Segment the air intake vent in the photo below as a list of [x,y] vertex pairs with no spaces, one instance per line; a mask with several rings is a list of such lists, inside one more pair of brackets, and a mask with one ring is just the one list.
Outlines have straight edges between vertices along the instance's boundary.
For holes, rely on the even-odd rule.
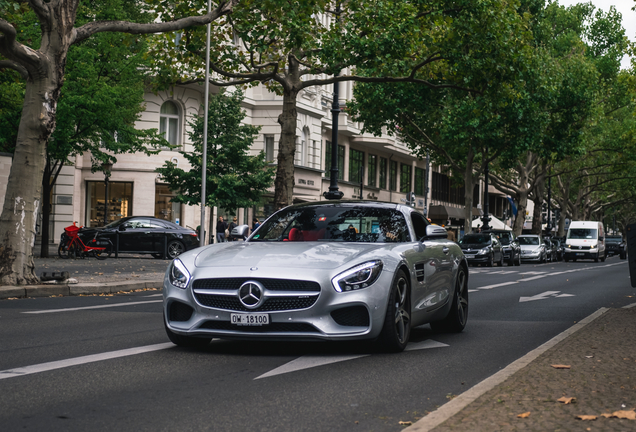
[[330,313],[336,323],[342,326],[368,327],[370,323],[369,315],[367,309],[363,306],[352,306],[335,310]]
[[182,322],[188,321],[192,317],[193,310],[191,307],[183,303],[175,301],[171,303],[169,310],[169,321]]

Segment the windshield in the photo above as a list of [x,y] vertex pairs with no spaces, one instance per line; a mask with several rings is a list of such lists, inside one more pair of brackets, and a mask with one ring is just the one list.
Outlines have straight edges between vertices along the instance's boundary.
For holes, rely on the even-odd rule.
[[510,244],[512,237],[509,233],[498,233],[494,235],[496,235],[500,241],[502,245],[510,245]]
[[476,234],[468,234],[463,237],[459,242],[459,244],[469,244],[473,245],[478,244],[476,245],[483,244],[489,244],[491,240],[491,239],[490,235]]
[[518,237],[519,243],[522,245],[539,245],[539,238],[537,237]]
[[606,239],[607,242],[616,243],[621,243],[622,241],[622,237],[618,236],[607,236]]
[[109,224],[104,226],[103,228],[113,228],[118,226],[128,220],[128,218],[125,219],[123,218],[110,223]]
[[579,228],[571,228],[568,230],[567,239],[597,239],[597,229]]
[[292,208],[282,210],[271,217],[260,227],[250,241],[286,241],[363,242],[378,243],[411,241],[405,219],[402,213],[394,209],[370,207],[320,206]]

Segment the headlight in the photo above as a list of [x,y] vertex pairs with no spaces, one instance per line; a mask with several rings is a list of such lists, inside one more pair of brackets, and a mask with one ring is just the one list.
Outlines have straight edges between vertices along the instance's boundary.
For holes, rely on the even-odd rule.
[[532,253],[535,254],[537,254],[541,252],[541,248],[540,247],[534,250],[533,251]]
[[172,285],[178,288],[185,289],[189,282],[191,277],[190,274],[184,265],[179,259],[175,259],[172,263],[169,272],[169,280]]
[[383,262],[379,261],[371,261],[354,267],[338,275],[332,279],[332,285],[337,292],[350,291],[365,288],[371,285],[376,281],[380,274],[383,266]]
[[478,255],[484,255],[490,253],[490,250],[487,246],[486,248],[482,248],[477,254]]
[[591,244],[590,249],[594,249],[598,246],[595,244],[593,245],[592,246]]

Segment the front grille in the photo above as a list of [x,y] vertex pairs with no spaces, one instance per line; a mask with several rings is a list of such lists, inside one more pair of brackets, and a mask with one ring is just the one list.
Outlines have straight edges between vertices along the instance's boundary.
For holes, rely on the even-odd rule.
[[205,294],[194,292],[195,299],[203,306],[234,311],[241,311],[264,312],[272,311],[295,310],[309,308],[317,301],[318,296],[303,297],[296,296],[269,298],[259,307],[255,309],[248,309],[239,301],[238,297],[221,295]]
[[225,330],[237,332],[254,333],[316,333],[318,332],[314,326],[306,323],[272,323],[262,326],[241,326],[233,325],[229,322],[225,321],[206,321],[199,327],[203,329]]
[[330,313],[336,323],[342,326],[351,326],[368,327],[370,323],[370,319],[367,310],[364,306],[352,306],[335,310]]
[[175,301],[170,304],[169,311],[169,320],[171,321],[182,322],[187,321],[192,317],[193,310],[190,306],[180,302]]
[[320,292],[320,283],[311,281],[280,279],[256,278],[217,278],[213,279],[198,279],[193,282],[193,289],[200,289],[233,290],[238,290],[242,284],[250,280],[260,282],[267,290],[274,291],[297,291]]

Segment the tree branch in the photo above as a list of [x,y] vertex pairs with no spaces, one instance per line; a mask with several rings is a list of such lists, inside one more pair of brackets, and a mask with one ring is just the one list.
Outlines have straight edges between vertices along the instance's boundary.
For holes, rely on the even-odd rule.
[[204,25],[232,12],[233,7],[237,4],[239,0],[227,0],[219,4],[219,6],[207,14],[198,16],[192,16],[168,22],[143,24],[124,21],[101,21],[88,23],[78,28],[73,30],[73,36],[71,44],[76,44],[99,32],[118,32],[134,34],[164,33],[183,29],[187,27]]
[[29,75],[27,69],[25,68],[21,65],[15,62],[8,60],[3,60],[5,61],[0,60],[0,69],[6,68],[8,69],[12,69],[16,71],[21,75],[23,79],[27,80]]

